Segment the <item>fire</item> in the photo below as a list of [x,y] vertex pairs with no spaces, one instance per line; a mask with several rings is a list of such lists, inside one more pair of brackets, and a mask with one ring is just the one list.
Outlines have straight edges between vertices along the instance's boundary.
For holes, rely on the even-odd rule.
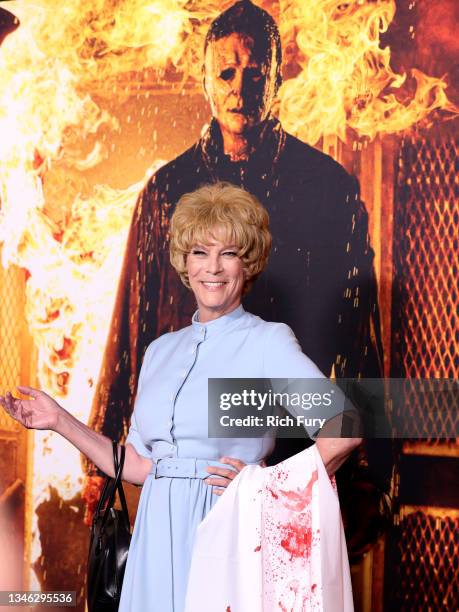
[[[0,71],[2,82],[0,97],[0,154],[2,161],[0,172],[0,237],[3,265],[16,264],[26,269],[30,275],[27,285],[28,323],[38,350],[40,385],[54,394],[67,395],[69,376],[84,361],[82,351],[88,335],[93,337],[90,363],[103,349],[108,313],[111,308],[126,233],[136,196],[144,181],[120,191],[103,184],[89,190],[83,173],[110,157],[109,136],[120,128],[109,104],[133,94],[126,82],[152,78],[148,70],[154,70],[156,82],[171,65],[194,80],[200,79],[196,59],[208,21],[220,10],[218,3],[197,3],[187,10],[185,0],[164,0],[160,3],[149,0],[100,0],[56,3],[52,0],[38,0],[33,3],[12,2],[9,7],[20,20],[20,28],[5,40],[0,52]],[[98,366],[93,365],[87,379],[95,379]],[[156,161],[150,172],[163,162]]]
[[455,113],[459,110],[449,102],[445,93],[446,85],[444,80],[431,77],[417,70],[411,70],[411,79],[414,92],[410,95],[402,88],[407,82],[407,75],[394,72],[390,65],[391,52],[389,47],[381,48],[380,37],[388,28],[394,17],[396,8],[395,0],[357,1],[319,0],[313,3],[300,0],[280,0],[280,28],[283,41],[296,50],[296,60],[301,72],[284,83],[279,93],[279,116],[286,129],[308,143],[315,144],[324,136],[337,136],[345,142],[349,127],[359,136],[374,139],[376,135],[400,132],[427,118],[434,109],[442,109]]
[[[0,51],[0,71],[2,82],[0,90],[0,203],[0,237],[3,266],[15,264],[27,270],[26,303],[28,325],[38,353],[37,381],[41,388],[64,399],[65,407],[83,421],[88,420],[93,383],[98,373],[127,231],[135,200],[146,178],[121,190],[102,183],[90,188],[85,173],[110,156],[108,136],[119,128],[107,102],[112,97],[125,97],[129,92],[117,83],[141,65],[163,71],[169,62],[180,61],[186,15],[180,2],[164,3],[161,10],[152,1],[117,2],[58,2],[43,0],[32,3],[11,2],[8,7],[20,20],[20,27],[4,41]],[[81,489],[82,479],[78,453],[69,449],[68,443],[49,432],[37,432],[35,436],[33,498],[35,508],[48,496],[49,485],[56,487],[63,499],[70,499]],[[41,553],[37,517],[33,515],[32,559],[37,559]],[[148,171],[153,172],[164,162],[157,159]]]
[[[181,77],[177,89],[200,84],[203,40],[208,24],[231,1],[139,0],[36,0],[29,2],[11,1],[7,7],[20,19],[20,27],[6,38],[0,49],[0,238],[3,267],[15,264],[27,270],[27,321],[38,353],[38,385],[55,396],[60,396],[67,409],[84,421],[88,419],[94,383],[100,366],[129,221],[137,195],[146,179],[119,189],[101,182],[93,185],[86,176],[111,156],[110,139],[121,128],[112,110],[115,104],[146,90],[172,72]],[[332,0],[279,0],[279,18],[284,47],[293,42],[298,48],[296,59],[301,71],[285,82],[279,93],[278,113],[286,129],[313,144],[325,135],[336,135],[345,140],[347,127],[366,137],[406,129],[438,108],[454,110],[446,98],[444,82],[414,71],[417,86],[412,99],[400,101],[396,96],[407,77],[394,73],[390,66],[390,49],[380,49],[379,35],[388,28],[395,12],[395,1],[337,3]],[[63,499],[71,499],[81,488],[81,471],[78,453],[69,451],[68,443],[53,434],[38,432],[35,439],[33,498],[35,507],[47,496],[49,483],[55,486]],[[33,544],[33,557],[41,553],[37,536]],[[148,172],[153,172],[164,160],[155,160]]]

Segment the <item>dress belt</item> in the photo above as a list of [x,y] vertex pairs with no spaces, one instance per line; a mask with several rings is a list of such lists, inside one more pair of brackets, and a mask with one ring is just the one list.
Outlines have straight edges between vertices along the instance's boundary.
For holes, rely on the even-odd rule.
[[185,478],[204,479],[212,475],[205,469],[209,466],[221,467],[227,469],[235,469],[230,465],[216,461],[192,458],[164,458],[158,460],[154,463],[150,472],[155,478],[167,477],[170,478]]

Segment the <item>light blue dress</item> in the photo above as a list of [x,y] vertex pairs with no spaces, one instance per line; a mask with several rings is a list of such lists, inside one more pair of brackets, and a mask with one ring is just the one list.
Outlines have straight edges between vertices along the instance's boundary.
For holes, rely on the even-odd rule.
[[120,605],[120,612],[183,612],[187,582],[196,527],[220,498],[212,493],[212,487],[202,481],[209,475],[204,468],[207,464],[218,465],[222,456],[237,458],[248,464],[260,463],[274,448],[274,437],[209,439],[207,410],[208,378],[311,378],[324,376],[313,363],[303,354],[291,329],[284,324],[267,322],[239,308],[209,323],[200,323],[195,315],[190,326],[178,331],[166,334],[151,343],[146,352],[140,374],[136,401],[127,440],[140,454],[153,460],[153,467],[143,486],[126,569]]

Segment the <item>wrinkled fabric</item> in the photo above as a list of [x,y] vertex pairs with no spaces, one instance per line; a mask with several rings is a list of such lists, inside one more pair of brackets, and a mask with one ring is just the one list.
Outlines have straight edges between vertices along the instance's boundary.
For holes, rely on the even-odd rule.
[[217,610],[232,612],[353,612],[353,604],[350,574],[336,488],[327,474],[316,445],[275,466],[264,469],[258,466],[248,466],[234,479],[221,498],[198,527],[193,552],[185,608],[185,612],[213,612]]

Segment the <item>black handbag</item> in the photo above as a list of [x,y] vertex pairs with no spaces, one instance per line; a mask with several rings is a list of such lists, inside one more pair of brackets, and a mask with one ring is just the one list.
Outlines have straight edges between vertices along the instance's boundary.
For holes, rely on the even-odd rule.
[[[124,574],[131,537],[129,516],[121,479],[125,455],[125,447],[121,446],[120,460],[118,461],[117,443],[113,442],[113,452],[115,472],[115,478],[106,478],[100,499],[92,522],[87,573],[87,599],[89,612],[114,612],[118,610]],[[121,504],[121,510],[115,509],[113,505],[115,500],[117,490]]]

